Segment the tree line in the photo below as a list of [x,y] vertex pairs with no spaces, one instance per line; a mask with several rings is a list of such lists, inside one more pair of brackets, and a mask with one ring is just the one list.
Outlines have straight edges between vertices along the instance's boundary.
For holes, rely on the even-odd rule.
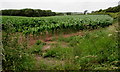
[[115,19],[116,19],[120,18],[120,5],[113,7],[106,8],[108,9],[103,9],[102,11],[102,9],[95,11],[91,11],[93,12],[89,14],[92,15],[108,15],[114,18]]
[[104,10],[101,9],[97,11],[93,11],[92,13],[102,12],[107,13],[107,12],[114,13],[120,12],[120,5],[113,7],[109,7],[108,9],[104,9]]
[[2,15],[13,16],[23,16],[32,17],[36,17],[49,16],[55,16],[56,14],[57,13],[50,11],[52,10],[47,10],[35,9],[31,9],[25,8],[27,9],[22,9],[18,10],[14,9],[2,10],[1,9]]

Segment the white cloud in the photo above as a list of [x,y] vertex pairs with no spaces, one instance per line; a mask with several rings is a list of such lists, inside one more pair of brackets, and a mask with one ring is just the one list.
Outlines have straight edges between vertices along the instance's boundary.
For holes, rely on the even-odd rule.
[[120,0],[1,0],[1,2],[118,2]]
[[2,2],[2,6],[0,5],[1,7],[0,8],[3,9],[20,9],[27,8],[42,9],[48,9],[53,11],[64,12],[70,11],[74,12],[72,11],[78,12],[82,11],[82,12],[87,9],[89,11],[93,11],[101,9],[105,9],[109,7],[117,6],[118,5],[118,1],[117,3],[118,0],[110,0],[110,2],[107,0],[3,0],[5,1],[1,0],[4,2]]

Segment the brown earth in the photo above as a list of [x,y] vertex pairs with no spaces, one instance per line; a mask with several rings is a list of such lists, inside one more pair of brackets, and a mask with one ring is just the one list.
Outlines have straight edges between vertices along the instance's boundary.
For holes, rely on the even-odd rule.
[[[29,45],[31,45],[35,44],[37,40],[39,40],[43,42],[48,44],[53,43],[57,43],[51,40],[55,38],[56,39],[58,39],[60,35],[56,35],[54,36],[48,36],[44,37],[40,36],[37,38],[33,38],[33,36],[30,36],[29,41]],[[82,32],[75,32],[77,33],[65,34],[60,36],[65,38],[78,35],[80,36],[83,36],[85,34]]]

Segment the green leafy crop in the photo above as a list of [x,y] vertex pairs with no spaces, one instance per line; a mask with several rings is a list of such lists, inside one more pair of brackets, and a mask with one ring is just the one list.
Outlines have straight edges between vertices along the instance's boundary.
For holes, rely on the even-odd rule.
[[10,16],[3,16],[2,18],[3,30],[5,30],[6,29],[4,25],[8,24],[8,22],[12,25],[13,25],[14,28],[13,31],[18,32],[24,32],[22,33],[26,35],[29,34],[37,34],[41,32],[43,33],[47,31],[49,32],[53,32],[59,30],[66,29],[70,28],[68,29],[75,29],[79,30],[88,29],[94,29],[100,27],[104,27],[112,24],[113,20],[114,19],[107,15],[80,15],[78,16],[62,16],[46,17],[26,17]]

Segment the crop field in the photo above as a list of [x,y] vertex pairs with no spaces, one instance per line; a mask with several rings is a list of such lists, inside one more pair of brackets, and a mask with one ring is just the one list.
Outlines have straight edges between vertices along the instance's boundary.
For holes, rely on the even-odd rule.
[[47,31],[49,32],[58,31],[65,29],[77,30],[90,29],[95,29],[95,28],[108,26],[112,24],[113,18],[109,17],[111,16],[105,15],[82,15],[80,16],[63,16],[47,17],[40,18],[34,17],[30,17],[32,18],[26,17],[13,17],[15,16],[11,17],[4,16],[2,17],[3,19],[3,30],[5,29],[4,25],[10,24],[14,27],[13,31],[16,32],[23,32],[23,34],[37,34],[41,32],[43,32],[43,33]]
[[3,61],[2,59],[3,65],[3,70],[12,70],[21,71],[28,70],[26,71],[35,70],[62,70],[66,71],[67,70],[113,70],[117,71],[119,68],[119,62],[120,64],[118,53],[118,35],[117,37],[118,31],[118,22],[113,22],[114,20],[113,18],[107,15],[73,15],[69,16],[60,16],[40,17],[30,17],[10,16],[2,16],[2,36],[3,50],[2,48],[3,54]]

